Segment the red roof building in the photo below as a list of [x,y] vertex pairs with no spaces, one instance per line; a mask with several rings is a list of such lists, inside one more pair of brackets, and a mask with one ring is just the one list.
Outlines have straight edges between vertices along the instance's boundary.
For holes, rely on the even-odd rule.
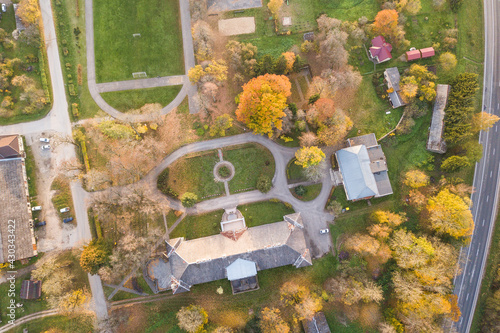
[[420,49],[421,55],[422,58],[426,58],[431,57],[435,55],[435,49],[434,51],[433,47],[430,47],[426,48]]
[[383,36],[376,36],[372,41],[372,45],[369,50],[371,60],[376,64],[384,62],[392,59],[391,50],[392,52],[392,45],[386,42]]
[[421,54],[419,50],[411,50],[406,52],[406,57],[407,61],[409,61],[416,60],[421,58]]

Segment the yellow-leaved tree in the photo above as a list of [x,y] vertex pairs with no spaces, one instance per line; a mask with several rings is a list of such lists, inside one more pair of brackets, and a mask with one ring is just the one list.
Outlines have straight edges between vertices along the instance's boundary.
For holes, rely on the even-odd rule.
[[296,159],[295,164],[302,166],[303,168],[307,168],[318,165],[322,162],[325,157],[325,155],[321,149],[316,146],[312,146],[310,147],[304,147],[296,151],[295,155]]
[[278,17],[279,11],[281,7],[283,4],[283,0],[270,0],[267,6],[269,6],[268,7],[272,14],[274,19],[277,19]]
[[429,213],[429,220],[433,229],[435,229],[438,234],[447,234],[455,238],[466,237],[472,235],[474,224],[471,211],[469,209],[470,199],[467,197],[461,197],[451,192],[447,189],[443,189],[435,196],[428,200],[427,209]]
[[405,173],[404,178],[404,184],[414,189],[416,189],[425,186],[429,184],[429,176],[424,173],[423,171],[416,169],[415,170],[411,170]]
[[21,0],[17,9],[17,14],[24,24],[24,25],[28,26],[37,23],[40,16],[40,11],[37,0]]
[[282,119],[285,115],[284,110],[287,105],[287,99],[291,94],[291,84],[288,78],[282,75],[269,74],[265,74],[252,79],[243,86],[243,91],[239,96],[239,104],[236,113],[237,119],[245,124],[257,134],[266,134],[271,138],[274,128],[281,129],[282,125]]

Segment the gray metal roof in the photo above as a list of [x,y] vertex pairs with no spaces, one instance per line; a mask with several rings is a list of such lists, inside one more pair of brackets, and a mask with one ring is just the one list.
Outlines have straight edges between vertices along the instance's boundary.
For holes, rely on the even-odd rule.
[[376,182],[370,167],[370,161],[366,146],[362,145],[342,149],[336,152],[337,160],[341,171],[348,200],[356,200],[377,195],[378,193]]
[[[226,269],[239,260],[254,262],[258,271],[288,265],[295,265],[297,268],[312,265],[311,257],[306,244],[303,231],[300,227],[292,228],[290,222],[283,221],[249,228],[245,231],[238,240],[232,240],[220,234],[212,236],[186,241],[181,238],[172,239],[166,242],[166,247],[172,276],[187,285],[193,285],[222,279],[226,278]],[[284,217],[285,220],[294,220],[299,226],[301,219],[300,214],[292,214]],[[159,276],[154,277],[159,280]]]
[[238,258],[231,264],[226,268],[227,276],[228,280],[232,281],[249,277],[257,275],[257,268],[255,262]]
[[399,91],[400,75],[399,71],[397,67],[393,67],[391,68],[387,68],[385,71],[384,76],[388,83],[388,86],[394,88],[394,91]]
[[436,92],[437,92],[435,103],[433,108],[433,112],[427,145],[427,150],[438,153],[445,153],[446,149],[446,145],[442,138],[444,126],[445,107],[446,107],[450,85],[438,84]]
[[370,148],[378,145],[375,134],[373,133],[363,135],[347,139],[349,146],[365,145],[368,148]]
[[377,185],[378,193],[375,197],[380,197],[394,193],[393,192],[392,187],[389,179],[387,171],[382,171],[384,172],[374,173],[374,177]]

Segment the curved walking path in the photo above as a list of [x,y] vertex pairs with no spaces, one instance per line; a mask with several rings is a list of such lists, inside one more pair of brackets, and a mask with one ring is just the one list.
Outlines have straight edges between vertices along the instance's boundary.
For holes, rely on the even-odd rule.
[[[313,257],[319,257],[330,251],[331,241],[329,236],[320,234],[319,230],[327,227],[327,223],[333,220],[333,216],[324,210],[333,184],[327,171],[321,181],[323,185],[320,194],[314,200],[306,202],[297,199],[290,193],[286,173],[287,164],[294,156],[297,148],[284,147],[262,136],[247,133],[189,144],[178,149],[169,155],[139,181],[129,186],[149,186],[158,199],[167,202],[169,207],[175,210],[184,211],[189,215],[199,214],[216,210],[264,200],[275,199],[290,203],[296,212],[301,212],[304,223],[306,238]],[[267,193],[263,193],[257,190],[228,195],[203,201],[190,208],[184,208],[180,201],[165,196],[156,187],[156,179],[162,171],[173,163],[187,154],[226,147],[247,143],[257,143],[267,148],[272,154],[275,161],[275,174],[273,178],[273,188]]]
[[51,310],[47,310],[34,313],[20,318],[15,320],[13,324],[7,324],[1,327],[0,328],[0,333],[7,332],[16,327],[20,325],[33,320],[40,319],[45,317],[52,316],[59,314],[60,313],[56,310],[52,309]]
[[193,42],[191,32],[191,23],[189,7],[189,0],[179,0],[184,59],[185,75],[170,76],[157,78],[153,78],[102,83],[97,84],[96,79],[95,54],[94,33],[93,6],[93,0],[85,0],[86,41],[87,59],[87,81],[90,94],[98,106],[105,112],[115,118],[125,122],[141,122],[154,120],[158,114],[152,114],[134,115],[121,112],[112,107],[104,100],[100,94],[102,92],[118,91],[136,89],[142,89],[183,84],[181,90],[174,100],[160,110],[160,114],[165,115],[181,104],[185,97],[188,96],[190,113],[198,113],[198,107],[194,98],[197,91],[196,87],[188,80],[187,75],[190,68],[194,67],[195,63]]

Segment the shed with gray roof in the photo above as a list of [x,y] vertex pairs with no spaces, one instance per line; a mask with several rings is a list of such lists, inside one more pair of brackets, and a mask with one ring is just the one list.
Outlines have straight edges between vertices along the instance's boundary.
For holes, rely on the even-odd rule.
[[400,75],[399,71],[397,67],[393,67],[391,68],[387,68],[384,72],[384,77],[387,83],[388,89],[390,92],[388,93],[390,102],[393,108],[397,108],[406,105],[402,98],[400,94]]

